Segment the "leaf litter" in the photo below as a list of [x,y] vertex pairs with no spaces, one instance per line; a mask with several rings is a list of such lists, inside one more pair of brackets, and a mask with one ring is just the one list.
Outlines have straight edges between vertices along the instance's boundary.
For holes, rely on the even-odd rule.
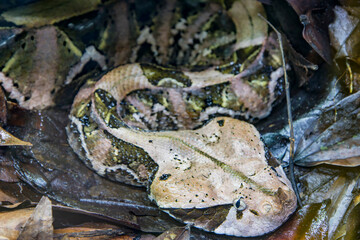
[[[305,204],[286,224],[275,233],[263,239],[282,239],[286,236],[291,239],[297,239],[307,235],[311,239],[356,239],[360,234],[355,230],[359,228],[359,169],[354,166],[359,166],[359,93],[354,87],[353,94],[346,97],[340,90],[335,93],[331,92],[326,100],[321,103],[310,112],[298,118],[294,123],[296,143],[295,161],[298,166],[296,174],[299,178],[302,191],[302,197]],[[145,203],[145,207],[141,207],[142,201],[126,202],[131,193],[122,199],[114,193],[122,188],[97,178],[85,169],[78,170],[79,165],[73,165],[74,157],[60,152],[71,151],[65,147],[60,151],[51,155],[50,151],[56,148],[59,142],[54,142],[54,134],[50,131],[44,135],[44,128],[32,128],[29,123],[26,128],[30,132],[17,136],[23,136],[27,142],[30,138],[34,146],[31,152],[18,146],[12,150],[12,155],[15,160],[19,156],[23,159],[15,166],[22,179],[42,193],[46,193],[58,201],[68,205],[103,213],[102,217],[111,216],[115,219],[120,218],[125,225],[137,228],[144,224],[152,225],[162,221],[155,209],[152,209],[151,203]],[[350,68],[345,68],[349,89],[354,86],[358,78],[356,66],[359,62],[355,52],[349,55],[351,47],[345,48],[352,37],[351,33],[346,39],[341,39],[338,50],[339,59],[344,58],[351,62]],[[104,209],[112,205],[121,206],[129,213],[137,209],[146,210],[143,215],[149,214],[147,218],[141,218],[140,213],[133,215],[137,219],[134,223],[129,215],[117,216],[112,215],[115,208]],[[325,47],[319,47],[324,38],[321,31],[312,36],[316,38],[315,48],[324,59],[329,60],[324,51]],[[277,156],[287,161],[287,147],[286,140],[284,145],[280,147],[281,151],[273,151],[276,153],[283,152]],[[86,175],[84,182],[73,188],[70,194],[64,194],[68,189],[74,187],[69,184]],[[56,121],[56,114],[52,116],[45,112],[41,114],[50,125]],[[270,138],[276,136],[287,140],[287,128],[274,134]],[[204,239],[215,239],[212,237],[195,231],[194,236],[200,236]],[[318,27],[316,21],[310,22],[311,32]],[[353,15],[357,9],[343,8]],[[307,9],[305,12],[310,20],[313,13]],[[55,155],[60,156],[57,163],[52,162]],[[50,227],[47,223],[45,234],[50,234]],[[73,159],[65,163],[59,163],[65,158]],[[82,192],[74,198],[71,193]],[[44,211],[49,213],[48,205],[44,206]],[[154,230],[149,227],[139,228],[143,230]],[[331,84],[333,88],[338,90],[337,84]],[[345,170],[336,166],[351,167]],[[77,171],[71,171],[68,166],[77,169]],[[61,175],[65,173],[70,172],[65,178]],[[81,236],[75,234],[75,229],[72,237]],[[124,187],[124,191],[133,191]],[[27,233],[36,234],[35,230]],[[46,223],[50,219],[48,213]],[[31,222],[27,228],[31,230]],[[177,234],[170,230],[170,234]],[[274,146],[269,144],[270,149]],[[323,164],[332,165],[327,167]]]

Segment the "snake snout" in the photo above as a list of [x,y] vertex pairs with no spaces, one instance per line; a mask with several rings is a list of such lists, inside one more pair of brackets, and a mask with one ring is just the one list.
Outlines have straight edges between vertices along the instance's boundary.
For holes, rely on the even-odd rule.
[[275,195],[277,199],[277,204],[279,207],[279,214],[290,213],[291,213],[295,210],[297,201],[296,202],[296,197],[293,191],[287,186],[282,186],[284,187],[279,187]]

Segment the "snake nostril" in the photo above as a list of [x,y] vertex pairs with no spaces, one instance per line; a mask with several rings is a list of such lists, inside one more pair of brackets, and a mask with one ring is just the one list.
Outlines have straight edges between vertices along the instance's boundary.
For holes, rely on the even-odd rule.
[[269,213],[272,209],[272,205],[269,203],[267,202],[263,204],[261,210],[262,208],[262,212],[265,214]]

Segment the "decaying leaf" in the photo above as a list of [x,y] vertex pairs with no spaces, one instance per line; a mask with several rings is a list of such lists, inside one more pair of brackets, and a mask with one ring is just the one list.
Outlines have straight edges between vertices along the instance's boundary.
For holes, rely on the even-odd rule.
[[32,144],[28,142],[23,141],[17,138],[6,131],[2,128],[0,126],[0,146],[32,146]]
[[303,37],[309,44],[327,63],[331,64],[332,61],[329,37],[327,29],[328,25],[332,20],[332,1],[316,0],[286,0],[293,8],[299,16],[300,20],[304,26],[303,33]]
[[294,216],[287,222],[284,225],[281,229],[270,236],[267,240],[279,240],[286,239],[293,240],[297,239],[318,240],[328,240],[328,223],[327,210],[329,206],[330,201],[326,201],[322,203],[317,203],[306,205],[296,212]]
[[[96,228],[92,227],[81,226],[77,227],[73,227],[58,229],[54,230],[54,239],[59,239],[59,240],[63,239],[74,240],[89,240],[96,239],[94,240],[101,239],[121,239],[125,240],[129,239],[134,239],[135,236],[125,235],[124,232],[113,227],[107,227],[109,228],[104,227],[100,228],[100,227]],[[121,238],[118,237],[121,236]]]
[[22,228],[34,211],[34,208],[24,208],[26,209],[21,209],[12,211],[0,212],[0,239],[4,239],[2,237],[13,240],[17,239]]
[[42,198],[36,207],[34,211],[23,227],[19,235],[18,240],[35,239],[52,239],[53,235],[53,228],[52,221],[53,223],[51,201],[46,197],[42,197]]
[[[0,150],[0,181],[4,182],[13,183],[18,182],[19,180],[18,176],[16,174],[15,169],[13,166],[13,161],[12,161],[8,158],[4,156],[2,152]],[[2,199],[2,195],[1,186],[0,188],[0,201],[5,201]]]
[[154,239],[157,240],[190,240],[190,230],[189,226],[184,226],[186,227],[175,227],[168,230],[163,233],[156,238]]
[[360,56],[360,20],[357,16],[353,16],[348,13],[345,9],[339,6],[335,6],[334,10],[335,18],[334,22],[329,25],[330,41],[331,39],[332,46],[336,49],[336,53],[335,58],[349,57],[353,59],[358,59]]
[[27,201],[20,202],[10,205],[6,205],[2,203],[0,205],[0,238],[3,239],[3,238],[13,240],[17,239],[22,228],[34,211],[35,207],[29,207],[31,202]]
[[1,203],[0,206],[0,211],[6,211],[12,209],[21,209],[26,208],[31,206],[31,202],[28,200],[24,200],[26,201],[19,202],[12,204],[8,205],[10,204]]
[[330,238],[336,233],[339,227],[341,222],[345,217],[346,220],[346,213],[354,199],[354,195],[352,193],[356,191],[357,187],[355,186],[360,183],[359,179],[360,175],[359,174],[351,178],[345,176],[341,176],[336,179],[327,193],[324,197],[332,200],[331,205],[328,212],[329,220],[329,229],[328,233]]
[[295,156],[296,164],[302,166],[312,166],[324,163],[328,164],[344,166],[360,166],[360,120],[359,116],[360,112],[360,91],[347,97],[328,108],[322,110],[320,115],[307,129],[299,142]]
[[[358,172],[358,168],[353,168],[349,169],[345,168],[329,167],[318,167],[312,170],[308,169],[299,172],[300,178],[300,182],[303,187],[302,198],[304,202],[309,205],[318,203],[319,204],[325,201],[328,201],[328,206],[325,212],[326,212],[328,228],[327,232],[329,239],[339,239],[333,236],[345,235],[347,231],[352,234],[357,234],[357,227],[358,221],[349,220],[350,213],[352,212],[357,204],[357,195],[359,191],[360,176]],[[358,238],[350,238],[354,240]]]
[[348,210],[345,215],[344,219],[342,220],[341,224],[336,231],[333,237],[333,239],[342,239],[347,240],[360,239],[360,217],[359,219],[360,213],[360,195],[357,195],[353,200]]
[[53,105],[53,96],[57,91],[60,86],[64,83],[67,75],[72,66],[80,60],[82,53],[61,30],[53,26],[47,26],[34,30],[30,30],[21,36],[18,42],[8,48],[15,48],[13,54],[5,63],[0,73],[0,81],[6,91],[10,93],[10,98],[16,99],[20,106],[30,109],[37,109],[47,107]]
[[305,84],[311,77],[313,75],[314,71],[318,70],[318,66],[309,61],[300,54],[293,49],[293,48],[289,41],[288,42],[285,36],[283,36],[284,41],[283,42],[285,51],[286,51],[288,59],[294,69],[294,71],[299,81],[298,85],[301,86]]
[[332,45],[336,51],[335,58],[334,56],[336,62],[340,68],[340,72],[341,71],[345,72],[345,83],[348,88],[350,93],[352,93],[360,90],[360,20],[360,3],[358,2],[356,7],[351,7],[346,5],[342,6],[336,6],[334,9],[335,18],[334,22],[329,25],[329,30],[330,38]]
[[[347,230],[350,236],[355,236],[358,232],[359,219],[352,219],[354,212],[356,212],[357,198],[356,194],[359,190],[359,175],[356,171],[343,171],[333,168],[317,168],[312,170],[308,169],[298,173],[302,175],[300,181],[303,187],[302,197],[303,201],[306,205],[300,209],[294,215],[290,220],[275,233],[271,235],[269,239],[336,239],[341,235],[345,236]],[[355,237],[346,239],[359,239]]]
[[100,0],[82,0],[72,1],[54,0],[52,1],[42,0],[40,1],[36,1],[27,5],[18,7],[5,12],[1,15],[5,20],[19,25],[23,25],[30,28],[43,26],[49,24],[53,24],[59,21],[83,14],[91,11],[95,9],[101,2]]

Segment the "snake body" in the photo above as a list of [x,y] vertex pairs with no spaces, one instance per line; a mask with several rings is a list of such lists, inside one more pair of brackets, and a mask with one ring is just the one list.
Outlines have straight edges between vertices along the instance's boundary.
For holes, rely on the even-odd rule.
[[[226,72],[219,68],[210,68],[199,72],[184,71],[152,65],[135,63],[121,66],[105,74],[98,82],[86,85],[80,90],[75,99],[70,114],[70,123],[67,129],[70,144],[74,150],[85,163],[99,174],[113,180],[136,186],[143,186],[147,188],[150,197],[160,208],[175,218],[207,231],[238,236],[255,236],[264,234],[279,227],[296,208],[296,199],[290,184],[281,167],[274,168],[268,165],[264,147],[255,126],[232,117],[261,118],[267,116],[275,99],[274,92],[278,79],[271,75],[280,70],[274,69],[271,74],[251,65],[245,70],[239,73]],[[255,87],[246,79],[255,75],[263,79],[267,76],[266,84],[260,84],[262,89]],[[263,54],[268,50],[264,46],[254,61],[266,65],[270,60]],[[262,92],[270,93],[263,98]],[[218,116],[211,120],[211,116]]]

